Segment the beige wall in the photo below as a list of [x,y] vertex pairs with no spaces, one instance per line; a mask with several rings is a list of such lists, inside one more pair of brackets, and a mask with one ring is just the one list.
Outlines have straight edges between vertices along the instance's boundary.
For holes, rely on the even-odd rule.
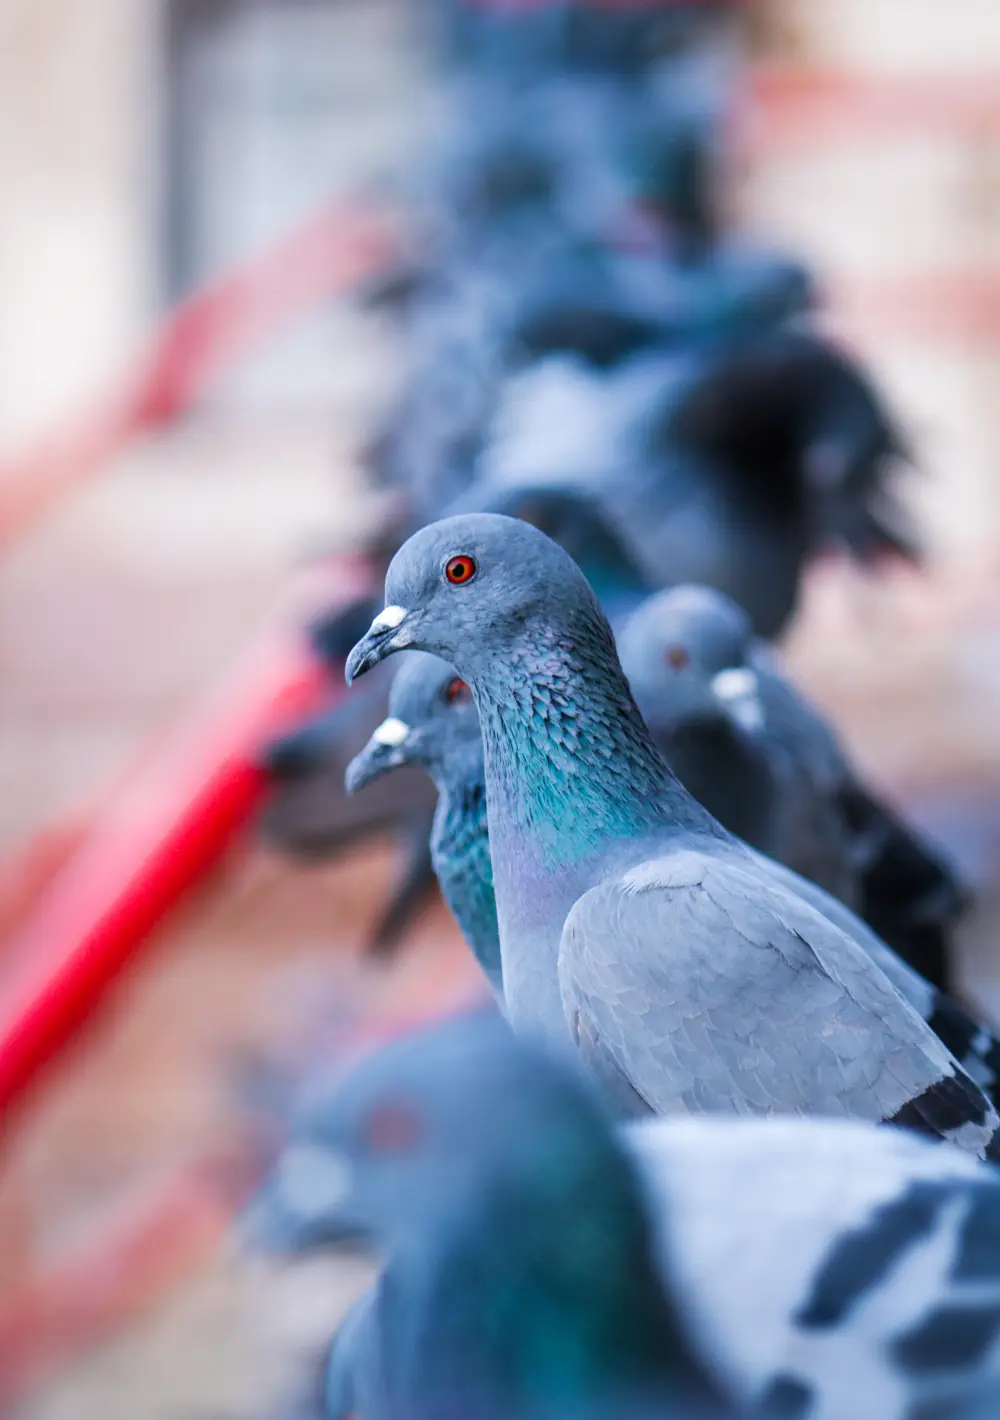
[[77,403],[120,367],[141,332],[149,303],[149,199],[147,151],[151,136],[152,37],[156,19],[155,0],[5,0],[0,9],[0,447],[5,447]]
[[[153,239],[158,0],[5,0],[0,7],[0,453],[20,447],[30,432],[51,427],[126,367],[154,312],[155,254]],[[1000,249],[1000,155],[985,149],[973,154],[960,135],[906,136],[810,150],[757,161],[747,181],[744,206],[751,223],[807,255],[835,294],[855,282],[971,263],[990,264]],[[1000,401],[1000,348],[938,347],[861,329],[863,345],[900,399],[902,411],[934,474],[922,498],[940,545],[958,556],[991,553],[1000,535],[995,469],[1000,427],[993,413]],[[961,23],[956,23],[954,0],[770,0],[783,48],[807,59],[875,70],[1000,71],[1000,0],[963,0]],[[372,107],[383,113],[398,95],[399,74],[384,63],[373,75]],[[374,147],[388,149],[405,128],[405,105],[400,105]],[[358,157],[365,147],[352,138],[345,146]]]
[[[1000,537],[1000,332],[971,334],[958,320],[951,331],[922,337],[884,323],[868,312],[864,296],[890,283],[911,282],[915,303],[933,274],[976,273],[1000,287],[1000,132],[975,134],[960,125],[901,124],[832,140],[800,134],[787,150],[757,156],[747,175],[743,201],[749,222],[806,255],[821,278],[835,323],[849,311],[846,333],[857,342],[895,402],[927,475],[913,491],[933,549],[958,569],[995,563]],[[1000,99],[1000,3],[992,0],[886,0],[765,0],[770,10],[764,43],[774,57],[869,76],[975,77],[994,74]]]
[[822,57],[827,62],[874,70],[911,73],[945,69],[963,72],[996,73],[1000,63],[1000,7],[995,0],[765,0],[781,17],[783,31],[794,36],[800,51]]

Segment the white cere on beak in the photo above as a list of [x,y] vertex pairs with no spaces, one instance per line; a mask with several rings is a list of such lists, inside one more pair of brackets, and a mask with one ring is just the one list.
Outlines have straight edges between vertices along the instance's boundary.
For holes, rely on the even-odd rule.
[[371,625],[370,632],[378,634],[396,628],[401,624],[408,614],[407,609],[396,605],[388,605],[380,614],[376,616]]
[[276,1172],[277,1192],[282,1203],[295,1218],[308,1220],[321,1219],[331,1210],[341,1205],[351,1192],[352,1170],[346,1159],[332,1151],[309,1145],[298,1145],[289,1149],[279,1163]]
[[711,687],[714,695],[725,703],[738,723],[749,732],[755,732],[764,728],[765,720],[763,708],[758,695],[758,678],[754,671],[745,667],[732,667],[719,672],[712,680]]
[[403,744],[410,734],[410,727],[404,722],[391,716],[381,723],[373,733],[372,738],[376,743],[388,747],[397,747]]

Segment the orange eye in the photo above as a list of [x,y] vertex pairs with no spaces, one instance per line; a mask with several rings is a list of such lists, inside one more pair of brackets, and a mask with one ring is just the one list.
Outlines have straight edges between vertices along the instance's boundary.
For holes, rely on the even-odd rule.
[[445,569],[445,576],[449,582],[455,585],[462,585],[471,581],[475,576],[478,569],[475,561],[471,556],[462,554],[451,558],[447,563]]
[[672,644],[665,649],[664,656],[665,663],[672,669],[678,671],[689,665],[690,657],[686,648],[679,644]]
[[372,1109],[364,1122],[363,1132],[366,1143],[372,1150],[381,1153],[406,1153],[416,1146],[420,1139],[422,1131],[419,1118],[415,1111],[403,1105],[393,1104],[383,1104]]
[[447,704],[465,703],[471,700],[471,690],[465,681],[460,678],[456,677],[447,684],[444,690],[444,699]]

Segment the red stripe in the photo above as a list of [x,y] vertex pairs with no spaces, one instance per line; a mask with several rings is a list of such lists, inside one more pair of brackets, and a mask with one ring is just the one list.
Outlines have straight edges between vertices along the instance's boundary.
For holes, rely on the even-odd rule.
[[125,445],[144,430],[172,419],[192,406],[220,375],[281,328],[335,292],[347,289],[385,264],[395,247],[391,226],[384,213],[345,203],[313,214],[274,245],[180,305],[166,320],[134,373],[116,391],[79,419],[0,469],[0,543],[11,539],[74,487],[99,473]]
[[[49,885],[9,943],[0,962],[0,1111],[10,1104],[92,1014],[98,1002],[151,931],[218,858],[252,813],[263,784],[253,759],[263,739],[316,701],[328,678],[283,626],[280,638],[272,630],[218,693],[149,753],[104,810],[91,833]],[[340,592],[357,588],[357,563],[346,559],[338,565]]]

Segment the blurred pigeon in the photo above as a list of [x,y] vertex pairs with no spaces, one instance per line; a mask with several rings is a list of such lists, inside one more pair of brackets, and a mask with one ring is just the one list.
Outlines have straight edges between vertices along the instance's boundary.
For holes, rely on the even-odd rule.
[[477,466],[478,477],[491,484],[557,484],[586,490],[603,505],[646,574],[659,585],[694,581],[718,588],[746,608],[758,634],[772,639],[782,631],[796,610],[801,575],[809,560],[827,545],[838,545],[863,562],[887,554],[915,560],[916,546],[893,496],[890,477],[905,455],[902,441],[863,374],[829,342],[813,333],[781,328],[697,348],[648,349],[603,373],[566,354],[537,362],[509,381]]
[[[435,516],[475,478],[489,478],[499,459],[502,477],[509,459],[505,429],[510,419],[521,421],[522,388],[535,366],[552,356],[575,357],[594,384],[585,402],[602,395],[603,450],[614,433],[617,407],[627,396],[633,382],[605,384],[612,372],[637,355],[654,349],[658,356],[654,395],[673,393],[685,366],[663,368],[664,353],[689,354],[712,342],[724,349],[732,342],[770,331],[811,304],[808,277],[796,263],[731,243],[715,248],[696,261],[679,265],[659,253],[618,252],[608,244],[559,235],[548,216],[530,266],[525,267],[523,234],[496,244],[497,250],[452,263],[434,275],[410,309],[404,331],[409,366],[402,390],[376,439],[369,468],[378,483],[407,490],[417,521]],[[547,482],[568,477],[559,464],[549,469],[540,455],[537,420],[516,436],[534,462],[533,481]],[[638,415],[657,413],[648,394],[639,402]],[[505,441],[502,454],[491,449],[497,438]]]
[[352,695],[265,747],[260,758],[269,778],[269,790],[258,826],[264,841],[299,859],[321,859],[380,834],[392,833],[402,851],[402,867],[388,903],[372,933],[368,949],[379,955],[392,950],[433,888],[434,878],[428,843],[434,812],[434,794],[424,775],[410,770],[360,799],[352,799],[344,791],[345,768],[386,714],[388,685],[392,677],[388,672],[361,695]]
[[706,46],[725,44],[732,30],[731,18],[740,8],[731,0],[682,0],[678,3],[643,5],[565,4],[513,5],[464,0],[437,0],[435,7],[443,50],[453,66],[468,70],[495,70],[526,74],[564,70],[617,72],[635,76]]
[[876,931],[927,979],[948,990],[949,933],[967,906],[967,893],[937,855],[889,809],[880,804],[860,782],[833,731],[782,672],[774,651],[753,637],[747,616],[727,598],[706,588],[687,587],[658,594],[642,605],[618,637],[619,655],[640,709],[675,771],[732,831],[740,831],[688,782],[681,760],[671,752],[671,739],[691,718],[721,712],[734,734],[750,741],[767,761],[775,788],[763,837],[739,835],[857,908]]
[[[628,1126],[601,1148],[624,1148],[639,1172],[666,1293],[683,1299],[683,1322],[694,1346],[735,1404],[753,1406],[753,1415],[807,1415],[814,1420],[910,1420],[917,1414],[953,1415],[961,1404],[995,1397],[1000,1374],[1000,1178],[992,1168],[904,1133],[842,1120],[701,1118],[652,1119]],[[405,1387],[416,1384],[430,1346],[450,1357],[454,1310],[427,1279],[427,1244],[393,1242],[405,1229],[457,1241],[451,1222],[475,1212],[484,1259],[467,1271],[477,1279],[476,1305],[463,1304],[463,1350],[484,1366],[489,1355],[477,1332],[492,1321],[494,1244],[515,1249],[500,1265],[520,1266],[521,1210],[505,1212],[503,1225],[489,1223],[493,1201],[520,1163],[520,1192],[532,1188],[537,1170],[600,1126],[578,1088],[547,1060],[504,1039],[497,1025],[465,1018],[403,1040],[346,1087],[319,1084],[298,1118],[285,1155],[264,1191],[257,1222],[270,1245],[289,1251],[313,1245],[321,1216],[335,1239],[361,1210],[391,1250],[382,1280],[355,1304],[334,1341],[328,1369],[327,1414],[334,1420],[352,1413],[378,1418],[378,1402],[404,1404]],[[576,1151],[583,1198],[558,1212],[559,1223],[597,1228],[610,1196],[600,1171]],[[591,1281],[580,1276],[571,1296],[602,1290],[611,1269],[608,1238],[597,1252],[578,1241],[580,1268],[607,1255]],[[375,1118],[384,1151],[368,1146]]]
[[344,785],[351,794],[402,765],[420,765],[429,772],[439,793],[430,840],[431,859],[444,897],[473,952],[500,1001],[503,995],[499,940],[487,827],[482,741],[470,689],[447,664],[435,657],[415,652],[405,659],[393,682],[388,703],[389,715],[347,767]]
[[[748,616],[728,598],[710,588],[683,586],[650,596],[634,613],[616,637],[620,659],[637,704],[660,749],[687,788],[731,831],[856,908],[859,899],[858,862],[837,799],[775,726],[769,724],[747,662],[754,640]],[[767,787],[762,798],[753,783],[744,784],[731,770],[745,759],[754,763]],[[741,831],[733,817],[739,813],[751,831]],[[724,753],[716,760],[711,753],[721,745]]]
[[523,522],[494,515],[465,515],[438,522],[416,533],[394,557],[386,578],[386,606],[347,660],[349,682],[404,647],[427,650],[446,659],[472,688],[483,734],[489,824],[506,1009],[515,1027],[576,1048],[621,1112],[834,1113],[911,1126],[981,1154],[995,1148],[998,1114],[921,1018],[856,942],[813,906],[802,880],[746,849],[691,798],[657,752],[624,680],[607,623],[581,571],[556,544]]
[[[356,1305],[333,1351],[327,1393],[332,1417],[353,1406],[368,1420],[540,1420],[718,1416],[731,1413],[708,1366],[692,1349],[686,1310],[662,1273],[639,1174],[575,1074],[516,1042],[501,1022],[477,1017],[454,1020],[395,1042],[357,1068],[331,1098],[321,1094],[298,1129],[297,1174],[316,1168],[325,1182],[330,1220],[370,1231],[390,1257],[373,1297]],[[339,1199],[329,1189],[339,1171]]]

